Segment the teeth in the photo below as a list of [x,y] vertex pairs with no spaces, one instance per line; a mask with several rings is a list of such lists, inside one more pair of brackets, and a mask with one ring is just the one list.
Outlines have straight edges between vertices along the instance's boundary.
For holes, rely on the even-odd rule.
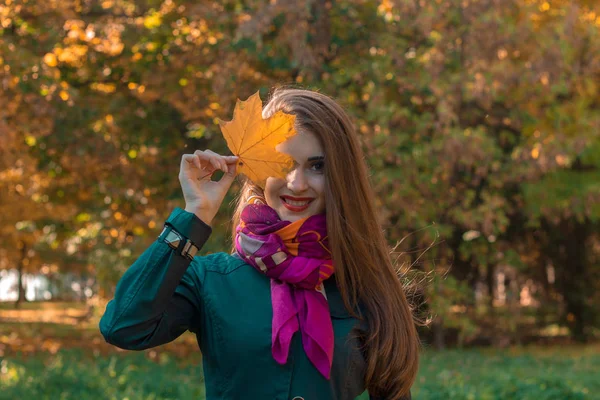
[[284,201],[288,204],[295,206],[300,207],[307,205],[310,201],[293,201],[289,199],[284,199]]

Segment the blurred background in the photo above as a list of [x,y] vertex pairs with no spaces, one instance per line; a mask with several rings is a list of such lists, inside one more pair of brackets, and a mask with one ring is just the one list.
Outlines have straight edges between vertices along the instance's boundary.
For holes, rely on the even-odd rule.
[[[271,88],[282,84],[318,90],[337,99],[354,119],[370,167],[382,225],[399,264],[428,278],[423,283],[426,300],[420,309],[433,317],[429,326],[421,329],[424,346],[422,366],[412,391],[415,399],[598,399],[600,387],[600,141],[600,4],[595,0],[227,0],[220,1],[138,0],[4,0],[0,8],[0,377],[0,398],[97,399],[204,399],[201,356],[190,332],[166,346],[138,353],[121,351],[103,342],[97,323],[123,271],[155,240],[172,208],[185,206],[177,178],[181,154],[204,148],[229,155],[216,118],[230,120],[236,98],[245,99],[258,90],[265,101]],[[214,234],[201,253],[228,251],[233,186],[214,224]]]

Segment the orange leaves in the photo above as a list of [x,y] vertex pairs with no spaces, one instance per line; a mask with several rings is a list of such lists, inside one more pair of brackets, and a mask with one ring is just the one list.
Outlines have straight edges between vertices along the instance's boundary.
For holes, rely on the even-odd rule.
[[58,60],[55,54],[53,53],[47,53],[43,58],[44,63],[51,67],[56,67],[58,64]]
[[230,122],[219,120],[219,125],[231,152],[240,157],[237,172],[245,175],[256,184],[263,188],[268,176],[284,178],[289,170],[293,167],[293,159],[289,156],[274,150],[276,146],[285,141],[296,133],[294,128],[295,116],[279,111],[267,119],[262,119],[262,104],[258,91],[245,101],[237,100],[233,118]]

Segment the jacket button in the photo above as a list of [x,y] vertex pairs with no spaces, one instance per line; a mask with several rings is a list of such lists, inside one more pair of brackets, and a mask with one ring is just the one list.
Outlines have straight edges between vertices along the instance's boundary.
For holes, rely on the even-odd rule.
[[293,400],[304,400],[304,398],[300,396],[297,396],[292,399]]

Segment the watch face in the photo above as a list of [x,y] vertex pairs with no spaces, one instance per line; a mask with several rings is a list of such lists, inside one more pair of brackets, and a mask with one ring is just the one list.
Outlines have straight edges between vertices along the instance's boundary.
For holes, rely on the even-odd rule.
[[172,249],[178,249],[182,241],[186,240],[185,244],[180,254],[191,260],[192,260],[199,250],[197,246],[195,246],[188,238],[187,240],[171,227],[170,226],[166,226],[160,236],[163,236],[165,231],[167,231],[167,233],[164,237],[163,241],[169,245]]
[[170,247],[174,248],[178,248],[180,243],[182,239],[182,237],[177,234],[174,230],[171,230],[166,236],[164,240]]

